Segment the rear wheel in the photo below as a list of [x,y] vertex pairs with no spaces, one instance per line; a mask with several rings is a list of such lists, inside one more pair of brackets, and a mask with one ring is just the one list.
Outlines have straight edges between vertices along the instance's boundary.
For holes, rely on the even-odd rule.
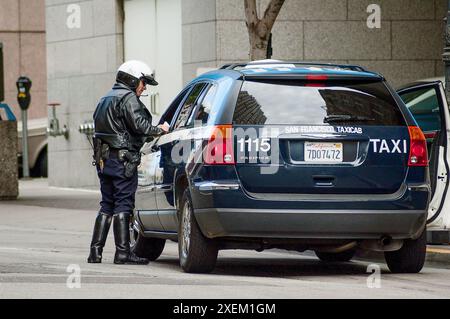
[[160,257],[164,249],[166,240],[157,238],[147,238],[142,236],[138,231],[131,227],[130,232],[130,247],[132,252],[139,257],[148,259],[151,261],[153,261]]
[[346,262],[351,260],[354,256],[357,250],[351,249],[342,252],[336,253],[323,252],[315,251],[316,256],[322,261],[327,262]]
[[426,252],[426,230],[424,230],[420,237],[414,240],[411,239],[405,240],[401,249],[396,251],[385,252],[385,259],[388,266],[392,273],[417,273],[421,271],[425,262]]
[[192,202],[189,191],[185,190],[181,201],[180,210],[179,229],[178,234],[179,258],[181,267],[185,272],[192,273],[206,273],[211,272],[214,268],[217,260],[218,250],[216,243],[212,240],[204,237],[196,221],[193,213]]

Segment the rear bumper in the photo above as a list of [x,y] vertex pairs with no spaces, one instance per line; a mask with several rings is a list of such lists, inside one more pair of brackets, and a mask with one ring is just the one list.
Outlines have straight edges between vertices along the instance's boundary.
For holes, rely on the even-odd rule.
[[328,239],[378,239],[383,236],[389,236],[396,239],[418,238],[426,224],[427,211],[430,195],[430,189],[428,184],[404,185],[396,194],[378,195],[355,195],[333,196],[321,194],[311,195],[305,195],[268,194],[259,196],[246,192],[239,183],[230,180],[220,181],[215,180],[191,184],[191,193],[193,200],[195,217],[204,235],[209,238],[226,237]]
[[196,219],[204,235],[210,238],[223,237],[281,238],[324,239],[378,239],[383,236],[389,236],[395,239],[417,238],[424,228],[426,221],[426,211],[420,210],[321,210],[247,209],[213,208],[209,209],[195,209]]

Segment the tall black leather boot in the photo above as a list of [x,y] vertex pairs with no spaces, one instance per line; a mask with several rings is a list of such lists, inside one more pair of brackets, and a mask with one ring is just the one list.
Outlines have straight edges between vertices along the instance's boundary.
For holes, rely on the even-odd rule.
[[94,226],[92,239],[90,247],[90,254],[87,260],[88,263],[101,263],[102,257],[103,248],[105,244],[112,219],[112,216],[109,215],[102,212],[98,212]]
[[114,264],[148,264],[149,260],[145,258],[138,257],[130,251],[130,213],[119,213],[115,214],[113,218],[114,222],[113,226],[116,249],[114,260]]

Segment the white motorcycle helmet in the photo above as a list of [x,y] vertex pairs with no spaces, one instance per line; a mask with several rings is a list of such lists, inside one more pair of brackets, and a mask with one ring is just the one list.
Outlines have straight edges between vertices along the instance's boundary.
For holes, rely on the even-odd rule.
[[148,65],[143,62],[135,60],[131,60],[122,64],[119,68],[117,74],[116,80],[121,83],[125,84],[134,90],[138,87],[140,80],[143,80],[145,84],[155,86],[159,83],[154,79],[154,75],[152,71]]

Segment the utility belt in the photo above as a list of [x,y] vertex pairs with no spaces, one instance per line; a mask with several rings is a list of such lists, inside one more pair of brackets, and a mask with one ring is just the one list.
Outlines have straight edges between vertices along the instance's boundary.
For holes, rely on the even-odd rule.
[[98,138],[94,138],[94,153],[93,157],[94,159],[92,163],[94,166],[99,165],[100,171],[103,172],[104,162],[108,159],[113,158],[117,158],[119,161],[124,163],[125,171],[125,175],[128,179],[133,176],[137,168],[140,164],[141,158],[140,153],[136,152],[132,152],[125,149],[113,149],[107,144],[103,142]]
[[124,149],[110,149],[109,152],[109,158],[116,158],[120,160],[118,161],[125,162],[126,157],[129,152],[128,150]]

